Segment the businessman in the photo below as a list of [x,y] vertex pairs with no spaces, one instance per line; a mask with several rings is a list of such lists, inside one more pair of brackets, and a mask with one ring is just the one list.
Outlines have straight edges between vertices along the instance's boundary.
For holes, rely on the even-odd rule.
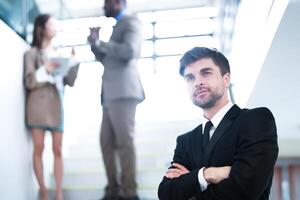
[[[138,200],[137,192],[136,173],[136,159],[133,138],[136,108],[137,104],[143,101],[145,97],[137,68],[137,61],[140,55],[140,51],[142,40],[141,23],[136,16],[125,14],[126,0],[105,0],[104,7],[106,17],[114,17],[117,22],[113,29],[112,35],[109,42],[104,42],[99,39],[99,28],[91,28],[91,32],[88,38],[92,50],[97,60],[101,62],[104,67],[104,71],[102,79],[102,91],[101,98],[103,113],[100,135],[100,144],[107,177],[108,183],[105,189],[103,200]],[[116,165],[120,162],[120,167]]]
[[162,181],[159,186],[158,195],[160,200],[268,200],[272,181],[274,167],[278,154],[277,135],[275,121],[271,112],[266,108],[242,109],[229,101],[228,94],[228,88],[230,84],[230,68],[229,63],[225,56],[216,50],[203,47],[195,47],[184,54],[180,61],[180,73],[184,78],[187,84],[189,94],[194,104],[202,109],[204,119],[203,123],[191,131],[182,135],[177,138],[177,143],[171,167],[167,171]]

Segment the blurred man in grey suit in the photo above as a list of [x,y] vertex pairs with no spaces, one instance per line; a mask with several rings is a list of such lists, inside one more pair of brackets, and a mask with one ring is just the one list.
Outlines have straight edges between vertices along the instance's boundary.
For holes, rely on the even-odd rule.
[[[114,26],[112,35],[108,43],[99,40],[99,28],[91,28],[91,32],[88,38],[92,50],[97,60],[103,64],[104,68],[104,73],[102,79],[102,90],[101,99],[103,110],[103,114],[100,137],[100,141],[102,153],[108,181],[108,185],[106,186],[103,200],[138,200],[137,192],[136,173],[136,159],[133,138],[136,108],[137,104],[143,101],[145,97],[137,68],[137,61],[140,55],[140,50],[142,41],[141,24],[137,17],[129,15],[124,12],[126,5],[126,0],[105,0],[104,9],[106,17],[114,17],[118,23]],[[120,169],[116,166],[119,158]]]

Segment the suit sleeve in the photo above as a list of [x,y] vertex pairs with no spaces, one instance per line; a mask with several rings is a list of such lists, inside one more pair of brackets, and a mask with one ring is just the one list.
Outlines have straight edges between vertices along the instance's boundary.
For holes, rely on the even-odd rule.
[[[158,192],[158,196],[160,200],[186,200],[194,196],[196,192],[201,192],[198,180],[198,173],[199,169],[197,169],[190,171],[190,173],[181,176],[177,178],[170,179],[165,177],[163,179],[159,186]],[[173,159],[173,163],[174,162],[178,163],[184,166],[188,169],[190,170],[190,165],[186,152],[187,145],[184,136],[179,136],[177,139],[177,143]]]
[[66,85],[70,85],[68,86],[73,87],[76,79],[77,77],[79,67],[79,63],[77,64],[76,65],[71,67],[68,72],[68,74],[64,77],[63,81],[65,86]]
[[92,48],[92,50],[97,58],[100,62],[102,60],[104,56],[108,56],[108,55],[117,59],[128,61],[134,58],[138,58],[140,55],[140,51],[141,45],[143,38],[142,39],[141,22],[136,18],[131,18],[127,23],[126,27],[123,31],[123,35],[122,40],[121,42],[111,40],[108,42],[104,42],[100,41],[100,44]]
[[211,184],[206,191],[203,192],[200,199],[211,200],[255,200],[260,199],[272,179],[273,169],[278,155],[277,134],[275,122],[273,115],[267,108],[256,108],[258,109],[248,110],[243,119],[241,119],[239,129],[238,127],[239,135],[237,152],[234,158],[232,168],[230,174],[230,178],[224,180],[218,184]]
[[27,89],[31,90],[32,89],[43,86],[47,84],[47,82],[37,82],[36,76],[36,72],[38,68],[36,66],[36,55],[29,50],[24,55],[24,84],[26,88]]
[[96,58],[99,62],[102,62],[106,54],[102,52],[101,53],[99,49],[101,48],[98,46],[92,45],[91,47],[91,51],[92,51]]

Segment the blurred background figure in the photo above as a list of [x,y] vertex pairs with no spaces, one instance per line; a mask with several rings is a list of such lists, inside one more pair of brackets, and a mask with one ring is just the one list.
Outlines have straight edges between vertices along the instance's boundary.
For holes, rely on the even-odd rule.
[[44,148],[45,131],[51,131],[53,142],[54,166],[54,170],[56,189],[55,200],[63,200],[62,186],[63,172],[62,147],[63,129],[63,108],[62,104],[64,88],[65,85],[73,86],[77,75],[78,65],[70,66],[70,60],[61,58],[56,48],[52,45],[51,41],[56,35],[56,22],[54,18],[47,14],[42,14],[36,17],[34,24],[32,47],[24,54],[24,74],[26,93],[26,124],[31,133],[34,147],[33,152],[33,164],[34,170],[39,186],[39,196],[41,200],[48,200],[48,196],[43,173],[43,169],[42,156]]
[[[104,72],[102,78],[102,90],[101,99],[103,110],[103,114],[100,137],[100,144],[107,177],[108,183],[105,189],[103,200],[114,200],[118,199],[127,200],[135,200],[139,199],[137,195],[136,168],[136,155],[133,141],[136,109],[137,104],[143,101],[145,97],[137,68],[137,62],[140,55],[141,45],[143,41],[141,27],[141,23],[136,16],[125,14],[126,0],[105,0],[104,9],[106,17],[114,17],[117,22],[113,30],[110,40],[107,42],[100,41],[99,34],[99,28],[92,28],[88,40],[91,46],[91,49],[98,61],[102,63],[104,67]],[[118,173],[118,159],[120,162],[120,173]]]

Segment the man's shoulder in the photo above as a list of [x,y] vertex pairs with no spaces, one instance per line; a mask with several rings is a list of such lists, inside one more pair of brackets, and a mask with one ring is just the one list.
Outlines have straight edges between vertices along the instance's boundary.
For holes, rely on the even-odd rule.
[[132,13],[128,14],[129,13],[125,14],[124,14],[123,18],[129,20],[127,19],[132,20],[139,20],[138,16],[135,14],[130,14]]
[[247,109],[243,109],[243,111],[245,115],[245,116],[250,117],[261,118],[259,117],[267,118],[265,117],[273,118],[273,115],[270,109],[266,107],[255,107],[257,108]]
[[201,124],[199,125],[192,130],[184,133],[178,136],[177,139],[178,140],[184,140],[190,138],[197,136],[195,135],[201,132],[201,127],[202,125]]
[[127,24],[125,23],[134,24],[140,24],[141,22],[139,18],[138,19],[137,15],[133,14],[125,14],[122,19],[121,22]]

